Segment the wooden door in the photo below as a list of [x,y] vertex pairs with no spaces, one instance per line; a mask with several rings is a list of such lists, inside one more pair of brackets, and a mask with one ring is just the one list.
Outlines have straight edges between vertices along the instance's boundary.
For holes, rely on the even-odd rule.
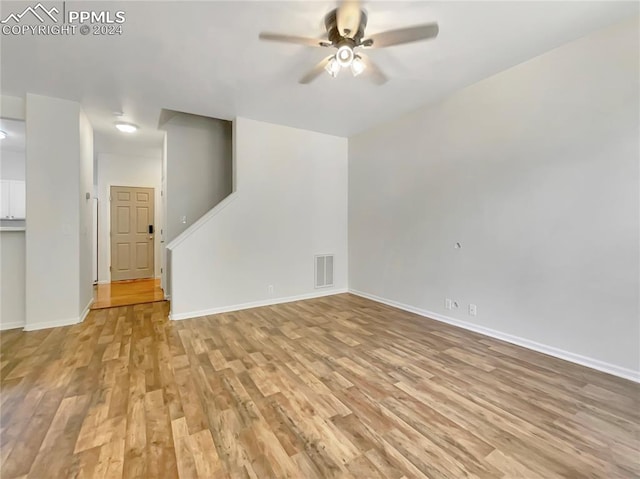
[[137,279],[154,277],[154,188],[111,186],[111,281]]

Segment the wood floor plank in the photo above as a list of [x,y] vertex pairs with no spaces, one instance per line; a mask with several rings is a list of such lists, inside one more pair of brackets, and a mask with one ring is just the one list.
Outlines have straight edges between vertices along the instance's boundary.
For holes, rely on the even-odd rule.
[[640,385],[348,294],[334,296],[174,322],[168,320],[168,303],[158,302],[91,311],[83,324],[37,332],[7,331],[0,334],[0,474],[3,479],[32,478],[264,478],[522,478],[585,477],[610,479],[640,477]]
[[145,303],[149,303],[164,300],[164,293],[160,283],[160,279],[149,279],[129,280],[113,282],[105,284],[99,284],[94,287],[94,301],[91,306],[92,310]]

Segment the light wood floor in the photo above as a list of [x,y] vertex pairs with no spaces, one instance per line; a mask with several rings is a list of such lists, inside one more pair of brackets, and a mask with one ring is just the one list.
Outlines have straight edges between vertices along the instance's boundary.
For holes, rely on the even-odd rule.
[[640,388],[636,384],[349,295],[337,296],[176,322],[168,322],[166,302],[92,311],[83,324],[35,332],[8,331],[1,334],[1,478],[228,478],[307,478],[330,477],[371,478],[458,478],[467,477],[546,478],[627,478],[639,476]]
[[164,293],[161,287],[160,279],[145,279],[113,282],[106,284],[99,284],[94,287],[94,301],[91,306],[91,309],[100,309],[121,306],[140,304],[164,300]]

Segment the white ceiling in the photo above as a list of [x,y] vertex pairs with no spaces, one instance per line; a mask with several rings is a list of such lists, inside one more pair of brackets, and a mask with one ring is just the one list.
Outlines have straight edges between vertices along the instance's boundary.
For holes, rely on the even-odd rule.
[[[313,85],[301,85],[296,81],[328,52],[324,49],[258,41],[260,30],[318,37],[324,33],[322,17],[337,4],[332,1],[301,1],[213,2],[81,2],[95,10],[122,10],[127,13],[122,36],[107,37],[81,36],[56,37],[34,36],[14,37],[3,35],[1,49],[1,93],[20,96],[30,92],[81,101],[94,127],[97,142],[107,147],[157,149],[163,135],[156,129],[161,108],[226,119],[240,116],[343,136],[349,136],[440,98],[449,93],[596,30],[638,14],[638,2],[586,1],[564,2],[366,2],[369,34],[421,23],[438,21],[441,34],[434,40],[367,52],[391,78],[387,84],[378,87],[363,77],[353,78],[345,72],[335,80],[323,74]],[[113,128],[113,111],[124,111],[124,118],[143,127],[135,136],[124,137]],[[2,16],[25,7],[2,1]],[[67,2],[66,9],[81,9],[77,2]]]

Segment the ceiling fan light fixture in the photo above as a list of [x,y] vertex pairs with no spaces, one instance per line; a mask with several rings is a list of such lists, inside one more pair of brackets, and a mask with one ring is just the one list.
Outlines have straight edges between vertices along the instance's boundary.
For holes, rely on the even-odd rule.
[[356,55],[351,64],[351,71],[354,77],[356,77],[362,73],[365,70],[366,66],[364,62],[361,58],[360,56]]
[[367,55],[358,55],[362,48],[382,48],[429,40],[437,37],[439,33],[439,25],[434,22],[389,30],[368,36],[366,30],[368,22],[368,14],[361,6],[361,0],[337,0],[338,6],[329,11],[324,17],[324,26],[327,34],[321,38],[265,32],[258,34],[261,40],[273,41],[312,47],[331,48],[333,52],[318,62],[298,80],[300,84],[308,84],[321,76],[324,69],[333,77],[337,76],[341,69],[349,67],[354,77],[360,75],[365,69],[372,82],[378,85],[384,84],[388,79],[382,70]]
[[336,57],[334,55],[329,61],[325,67],[325,69],[329,74],[331,76],[335,78],[338,74],[341,68],[340,64]]
[[352,48],[347,45],[342,45],[338,50],[336,54],[336,58],[338,62],[341,67],[346,67],[350,66],[354,59],[354,53]]

